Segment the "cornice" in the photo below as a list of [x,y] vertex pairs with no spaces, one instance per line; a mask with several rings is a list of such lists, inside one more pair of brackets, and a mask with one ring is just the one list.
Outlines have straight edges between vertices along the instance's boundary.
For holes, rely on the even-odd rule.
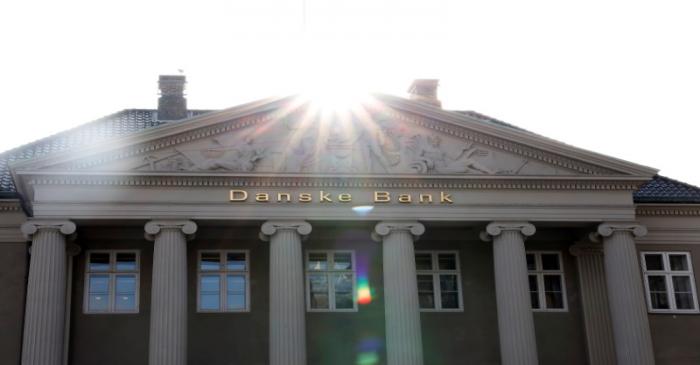
[[636,216],[641,216],[700,216],[700,204],[679,204],[677,205],[637,205],[636,210]]
[[20,212],[21,210],[21,206],[19,201],[18,200],[15,200],[11,201],[0,201],[0,212]]
[[427,176],[407,175],[403,176],[391,175],[338,175],[334,176],[287,174],[272,175],[268,174],[222,174],[212,175],[192,173],[132,173],[54,172],[39,171],[19,173],[30,186],[39,185],[85,185],[130,186],[195,187],[236,187],[287,188],[363,188],[406,189],[416,188],[429,189],[511,190],[589,190],[601,191],[606,190],[629,191],[636,190],[643,181],[630,178],[604,177],[512,176]]

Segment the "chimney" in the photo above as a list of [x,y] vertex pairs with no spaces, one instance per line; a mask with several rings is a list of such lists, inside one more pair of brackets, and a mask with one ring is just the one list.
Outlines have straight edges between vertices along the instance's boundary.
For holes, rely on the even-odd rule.
[[158,100],[158,120],[179,120],[187,117],[187,103],[184,95],[184,91],[186,80],[184,75],[159,75],[159,82],[160,96]]
[[439,80],[437,79],[415,79],[408,89],[409,99],[429,104],[437,107],[441,107],[441,101],[437,97],[437,91]]

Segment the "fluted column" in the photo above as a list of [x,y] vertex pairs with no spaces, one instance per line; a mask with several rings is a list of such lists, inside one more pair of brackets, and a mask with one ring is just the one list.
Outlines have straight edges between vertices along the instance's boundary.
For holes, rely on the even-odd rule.
[[152,280],[149,349],[149,365],[187,365],[187,251],[186,242],[196,232],[197,227],[194,222],[186,220],[149,221],[145,226],[146,238],[155,242],[154,247]]
[[269,360],[271,365],[306,365],[306,344],[304,278],[304,262],[302,252],[302,239],[311,232],[311,225],[303,221],[289,221],[282,220],[265,222],[261,227],[260,236],[262,240],[270,242],[270,335]]
[[587,344],[588,355],[590,364],[601,365],[616,365],[614,341],[610,317],[609,307],[606,289],[603,250],[602,244],[582,242],[571,246],[569,252],[576,257],[578,271]]
[[373,238],[377,241],[382,242],[383,260],[386,337],[386,345],[388,365],[423,365],[423,354],[419,303],[415,263],[414,242],[425,230],[424,226],[417,222],[380,222],[375,227]]
[[27,238],[32,240],[28,283],[26,300],[22,352],[22,365],[61,365],[63,360],[65,313],[67,263],[66,248],[66,236],[74,233],[76,229],[75,224],[69,221],[44,221],[37,220],[27,222],[20,228]]
[[501,357],[501,363],[505,365],[537,365],[538,361],[534,322],[530,303],[528,275],[524,243],[525,237],[535,234],[535,228],[532,224],[525,222],[493,222],[486,227],[486,231],[482,233],[482,240],[493,240],[493,248],[496,294]]
[[604,249],[604,262],[608,295],[617,360],[617,365],[649,365],[655,363],[641,274],[634,238],[644,236],[647,231],[644,226],[626,223],[602,223],[596,231],[603,237]]

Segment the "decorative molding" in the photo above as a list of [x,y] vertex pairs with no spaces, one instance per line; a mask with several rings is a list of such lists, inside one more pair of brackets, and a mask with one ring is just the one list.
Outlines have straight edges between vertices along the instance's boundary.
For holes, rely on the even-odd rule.
[[425,231],[424,225],[418,222],[412,221],[384,221],[377,224],[376,225],[371,235],[373,240],[377,242],[382,242],[384,237],[389,235],[395,231],[407,231],[413,236],[413,240],[416,241]]
[[526,237],[532,236],[536,232],[536,228],[533,224],[526,222],[492,222],[486,226],[485,231],[480,233],[480,237],[482,240],[487,242],[491,241],[493,237],[500,235],[504,231],[517,231]]
[[260,239],[265,242],[269,241],[271,236],[281,230],[293,230],[304,238],[310,234],[312,230],[312,226],[307,222],[303,221],[285,220],[272,220],[266,222],[262,224],[260,234]]
[[17,212],[22,211],[21,206],[19,201],[0,201],[0,212]]
[[700,216],[700,204],[696,204],[694,205],[638,205],[636,208],[636,214],[639,216]]
[[613,235],[613,233],[621,231],[625,232],[629,232],[636,237],[642,237],[647,234],[647,228],[642,225],[634,223],[603,223],[598,226],[597,231],[598,234],[603,237],[609,237]]
[[73,235],[76,231],[77,226],[73,222],[65,220],[30,220],[21,225],[21,230],[27,240],[31,240],[33,235],[40,230],[45,229],[50,229],[59,230],[61,234],[68,236]]
[[145,238],[150,241],[154,241],[157,235],[164,229],[180,229],[187,239],[191,240],[198,228],[195,222],[188,220],[154,220],[146,223],[144,227],[145,233]]
[[625,191],[637,189],[643,182],[611,179],[592,179],[558,178],[542,176],[524,177],[499,177],[453,176],[431,177],[411,175],[401,176],[382,175],[338,176],[249,174],[247,177],[243,174],[216,176],[201,174],[108,174],[98,173],[78,174],[72,173],[66,174],[58,172],[48,177],[44,171],[40,175],[30,172],[20,174],[33,176],[28,179],[28,185],[94,185],[117,186],[215,187],[318,188],[394,188],[410,189],[417,188],[452,189],[519,190],[593,190],[597,191],[612,190]]

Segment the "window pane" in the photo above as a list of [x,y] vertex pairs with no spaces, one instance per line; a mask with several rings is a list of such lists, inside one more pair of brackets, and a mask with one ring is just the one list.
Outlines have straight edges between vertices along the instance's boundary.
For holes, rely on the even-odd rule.
[[109,294],[109,275],[89,275],[88,300],[88,311],[108,311],[110,299]]
[[535,255],[533,254],[526,254],[526,258],[527,266],[528,270],[533,271],[537,270],[536,269],[536,264]]
[[246,254],[241,252],[242,253],[227,253],[227,257],[226,268],[228,270],[245,271],[247,269],[246,264]]
[[675,295],[676,305],[677,309],[681,309],[690,310],[695,309],[693,300],[692,293],[675,293]]
[[325,253],[309,253],[308,257],[309,257],[307,266],[308,270],[327,270],[328,266],[327,265],[327,258]]
[[664,276],[654,275],[650,275],[652,276],[648,276],[649,288],[650,292],[666,292],[666,281]]
[[454,254],[439,254],[438,257],[438,262],[439,270],[457,270],[456,255]]
[[545,292],[546,307],[549,309],[562,309],[564,308],[563,299],[563,293],[559,292]]
[[136,257],[136,253],[130,252],[132,253],[116,253],[116,271],[137,271]]
[[690,278],[689,276],[674,276],[672,277],[673,287],[675,292],[682,292],[691,293],[692,291],[691,285]]
[[538,287],[537,276],[535,275],[528,275],[529,288],[530,292],[531,304],[532,308],[536,309],[540,308],[539,304]]
[[335,295],[335,308],[338,309],[353,309],[353,296],[352,292],[341,292],[343,293],[336,292]]
[[244,310],[246,309],[245,300],[245,294],[228,294],[227,297],[227,309],[230,310]]
[[458,293],[454,292],[444,293],[444,291],[441,295],[441,304],[443,309],[459,309]]
[[328,283],[327,276],[322,274],[310,274],[309,276],[310,288],[310,292],[315,293],[328,293]]
[[560,267],[559,258],[558,254],[541,254],[542,265],[542,269],[545,270],[558,270],[562,269]]
[[231,293],[245,293],[246,289],[246,282],[245,284],[246,279],[244,276],[238,275],[227,275],[227,291]]
[[110,253],[90,253],[89,270],[92,271],[108,271],[110,264]]
[[665,293],[654,292],[650,293],[652,308],[655,309],[670,309],[669,305],[668,298],[666,293]]
[[136,275],[117,275],[115,285],[115,311],[131,311],[136,309]]
[[441,291],[455,291],[455,293],[458,289],[457,276],[455,275],[440,275],[440,287]]
[[669,260],[672,272],[673,271],[688,271],[688,267],[687,256],[685,255],[669,254]]
[[327,293],[310,293],[310,304],[311,308],[316,309],[327,309],[329,308],[329,304],[328,295]]
[[352,274],[335,274],[334,277],[334,290],[337,292],[348,292],[352,293],[353,287]]
[[220,277],[217,275],[202,275],[200,279],[200,308],[204,310],[220,310]]
[[417,277],[419,296],[419,300],[420,308],[426,308],[431,309],[435,308],[434,294],[433,281],[433,275],[418,275]]
[[415,253],[416,266],[416,270],[432,270],[432,261],[431,254],[427,253],[417,253],[416,255]]
[[352,270],[352,255],[349,253],[335,253],[334,256],[334,262],[333,269],[338,270]]
[[562,287],[561,276],[559,275],[544,275],[544,290],[548,292],[551,291],[560,292],[562,291]]
[[245,276],[239,275],[227,275],[226,285],[227,289],[226,306],[228,310],[246,310],[246,280]]
[[220,253],[216,252],[202,252],[201,255],[200,270],[205,271],[220,270]]
[[664,270],[663,256],[660,254],[645,254],[644,257],[647,271],[648,270]]

